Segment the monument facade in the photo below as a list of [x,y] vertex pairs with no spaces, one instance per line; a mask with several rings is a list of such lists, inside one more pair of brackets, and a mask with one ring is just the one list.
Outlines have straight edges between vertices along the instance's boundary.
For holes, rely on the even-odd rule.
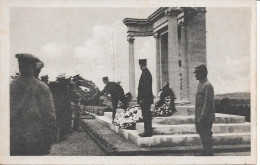
[[174,90],[177,99],[175,103],[189,103],[194,104],[197,84],[197,82],[194,76],[194,68],[199,65],[207,63],[206,56],[206,8],[202,7],[190,8],[192,7],[184,7],[180,8],[174,7],[161,7],[153,13],[146,19],[125,18],[123,22],[128,28],[127,35],[128,33],[127,39],[129,43],[129,89],[133,96],[136,96],[135,90],[136,90],[135,80],[134,43],[135,37],[141,37],[154,36],[156,43],[156,83],[157,93],[159,92],[165,82],[169,82],[170,87]]

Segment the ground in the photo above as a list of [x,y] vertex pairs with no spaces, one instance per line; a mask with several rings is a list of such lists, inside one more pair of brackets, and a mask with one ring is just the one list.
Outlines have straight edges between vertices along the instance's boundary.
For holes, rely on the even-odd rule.
[[62,142],[55,144],[52,146],[50,155],[53,156],[105,156],[105,154],[102,150],[90,137],[85,131],[79,132],[75,132],[75,131],[69,135],[67,139]]

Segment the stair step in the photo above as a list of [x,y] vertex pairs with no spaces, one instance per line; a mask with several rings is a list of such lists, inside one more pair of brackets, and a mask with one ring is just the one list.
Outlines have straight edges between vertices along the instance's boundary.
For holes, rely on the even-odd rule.
[[[195,124],[179,125],[169,125],[153,124],[153,134],[156,135],[166,135],[185,134],[196,134],[196,131]],[[213,133],[235,133],[250,132],[251,124],[249,123],[234,123],[230,124],[220,123],[214,123],[212,129]],[[136,129],[138,133],[143,133],[144,131],[144,124],[142,123],[137,123],[136,125]]]
[[[185,124],[194,124],[195,122],[195,117],[193,116],[176,116],[173,114],[172,116],[168,117],[157,117],[153,118],[153,123],[157,124],[168,125]],[[243,123],[245,122],[245,118],[244,116],[230,115],[226,114],[222,114],[216,113],[215,115],[215,119],[214,123]]]
[[[132,138],[128,138],[131,140],[136,144],[141,147],[149,147],[178,146],[191,146],[201,144],[201,142],[200,138],[198,134],[194,134],[176,135],[155,135],[151,137],[142,138],[138,136],[137,131],[136,134],[131,133],[131,137],[132,136],[138,137],[136,139]],[[251,137],[250,133],[235,133],[237,134],[231,133],[224,133],[220,134],[213,134],[213,144],[216,145],[233,145],[250,144],[250,141]],[[138,139],[137,140],[137,141],[134,140]]]
[[[164,147],[185,146],[190,146],[201,145],[201,141],[199,135],[197,134],[188,134],[168,135],[155,135],[151,137],[149,137],[143,138],[138,135],[138,131],[134,130],[119,129],[119,127],[114,125],[111,123],[111,119],[109,119],[103,116],[98,116],[97,115],[96,120],[103,124],[104,126],[109,128],[117,133],[121,134],[124,137],[140,147]],[[251,132],[246,132],[248,133],[221,133],[213,134],[214,144],[215,145],[237,145],[250,144],[251,136]]]

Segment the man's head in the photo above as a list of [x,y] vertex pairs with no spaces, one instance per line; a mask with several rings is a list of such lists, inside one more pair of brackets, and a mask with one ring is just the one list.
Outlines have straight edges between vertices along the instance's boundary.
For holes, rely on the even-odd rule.
[[42,81],[47,83],[49,78],[47,74],[43,75],[42,74],[41,79]]
[[108,84],[109,82],[109,81],[108,77],[103,77],[103,82],[104,84]]
[[17,54],[15,55],[18,60],[19,66],[19,70],[21,74],[21,75],[25,75],[30,76],[34,75],[34,73],[36,69],[36,63],[40,61],[39,59],[34,56],[30,54],[24,53],[20,54]]
[[62,84],[65,84],[66,82],[66,77],[65,73],[62,73],[60,74],[56,77],[58,82]]
[[208,73],[207,68],[205,65],[200,65],[196,67],[195,66],[195,71],[194,71],[196,79],[198,80],[202,80],[206,78]]
[[147,60],[145,59],[139,59],[139,65],[141,70],[145,69],[147,66]]

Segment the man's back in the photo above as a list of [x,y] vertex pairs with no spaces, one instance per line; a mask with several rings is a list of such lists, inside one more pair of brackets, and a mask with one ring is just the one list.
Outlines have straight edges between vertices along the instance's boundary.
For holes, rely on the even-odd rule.
[[105,87],[103,91],[109,93],[112,97],[116,96],[120,96],[124,95],[124,91],[123,89],[118,83],[114,82],[109,82]]
[[56,121],[55,112],[52,95],[48,86],[44,83],[37,79],[33,77],[26,77],[20,76],[10,84],[10,114],[11,136],[11,144],[20,143],[27,143],[31,144],[39,143],[44,141],[47,143],[47,139],[51,140],[55,138],[54,133],[56,129]]

